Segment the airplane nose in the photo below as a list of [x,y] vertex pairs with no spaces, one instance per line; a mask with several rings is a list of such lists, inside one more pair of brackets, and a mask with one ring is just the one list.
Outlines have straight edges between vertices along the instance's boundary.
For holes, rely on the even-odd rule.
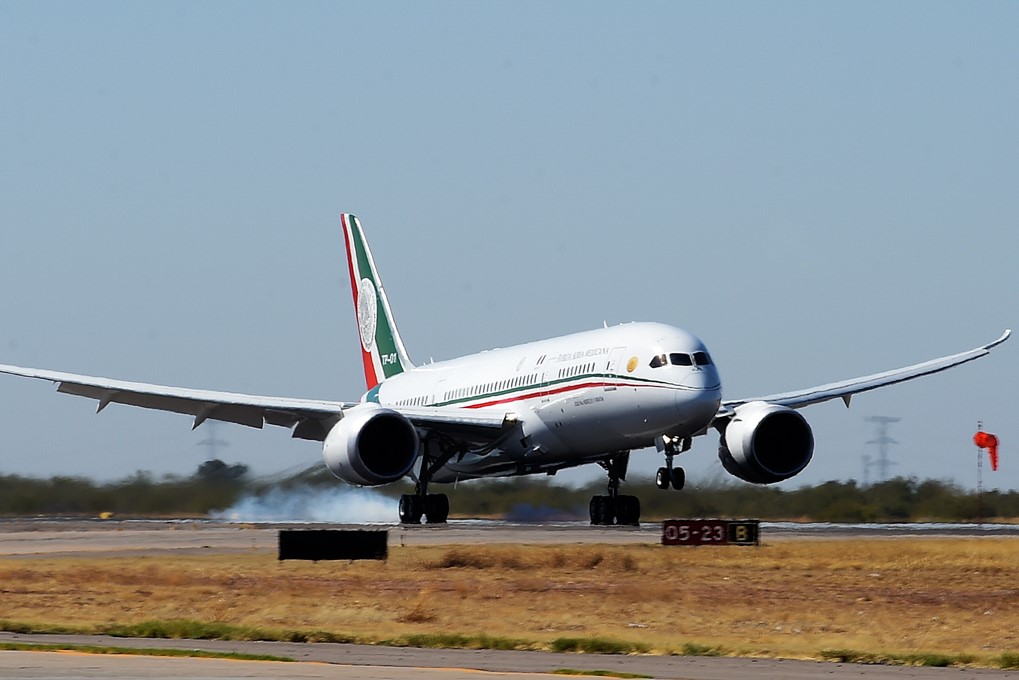
[[676,410],[687,426],[695,430],[707,424],[717,413],[721,400],[721,387],[719,378],[716,371],[710,370],[700,370],[691,372],[680,384],[684,389],[676,391]]
[[700,390],[717,390],[720,382],[716,371],[708,369],[699,369],[690,371],[680,382],[681,386],[689,389]]

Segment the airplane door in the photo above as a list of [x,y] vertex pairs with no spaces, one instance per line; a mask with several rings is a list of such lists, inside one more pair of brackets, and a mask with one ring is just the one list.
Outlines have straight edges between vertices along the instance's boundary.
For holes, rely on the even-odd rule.
[[[619,365],[626,349],[625,345],[624,347],[616,347],[611,350],[606,367],[606,372],[610,374],[618,374],[620,370]],[[616,386],[606,386],[604,391],[612,391],[616,390]]]
[[550,382],[554,379],[553,374],[553,369],[549,368],[545,368],[543,371],[541,387],[541,403],[544,404],[549,402],[551,398],[550,386]]
[[434,389],[432,405],[438,404],[447,401],[444,391],[447,383],[446,377],[439,380]]

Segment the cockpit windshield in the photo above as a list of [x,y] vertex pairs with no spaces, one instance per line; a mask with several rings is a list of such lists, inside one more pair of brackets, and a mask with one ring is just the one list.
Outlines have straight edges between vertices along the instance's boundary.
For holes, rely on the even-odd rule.
[[685,366],[689,366],[693,365],[692,357],[688,354],[682,353],[672,353],[669,355],[670,361],[673,365]]
[[651,368],[658,368],[670,364],[678,366],[706,366],[711,364],[710,356],[704,351],[698,351],[691,354],[687,353],[678,353],[660,354],[653,357],[649,364]]

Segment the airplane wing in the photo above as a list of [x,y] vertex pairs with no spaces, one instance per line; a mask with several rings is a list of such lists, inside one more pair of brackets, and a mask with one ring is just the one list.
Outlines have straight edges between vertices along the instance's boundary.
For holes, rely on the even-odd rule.
[[[330,426],[342,417],[342,411],[354,405],[338,402],[258,396],[224,392],[191,389],[109,379],[48,370],[5,365],[0,365],[0,373],[47,380],[56,383],[58,392],[91,398],[98,400],[98,413],[111,403],[117,403],[190,415],[194,416],[193,429],[209,419],[226,421],[260,429],[266,424],[295,428],[294,436],[298,438],[321,439]],[[304,435],[317,435],[319,430],[323,430],[321,437]]]
[[[339,402],[263,396],[165,386],[0,364],[0,373],[45,380],[56,383],[58,392],[97,399],[99,413],[112,402],[194,416],[193,429],[209,419],[230,422],[260,429],[266,424],[292,428],[294,438],[322,441],[332,426],[342,418],[344,411],[359,405],[355,402]],[[416,426],[470,439],[481,443],[495,440],[511,423],[506,416],[484,414],[468,409],[439,409],[390,407],[406,416]]]
[[727,418],[732,416],[736,407],[752,401],[761,401],[794,408],[799,408],[841,397],[848,407],[853,395],[942,371],[987,355],[991,349],[1005,342],[1011,334],[1011,330],[1006,330],[997,340],[971,350],[888,371],[794,391],[753,398],[723,401],[715,420]]

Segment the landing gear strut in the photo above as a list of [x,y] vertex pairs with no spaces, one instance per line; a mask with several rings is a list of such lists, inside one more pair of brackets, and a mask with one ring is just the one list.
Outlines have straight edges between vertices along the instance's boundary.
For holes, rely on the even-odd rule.
[[618,493],[620,481],[625,479],[629,456],[629,452],[623,452],[614,457],[599,463],[606,471],[609,477],[608,486],[608,495],[598,495],[592,497],[590,505],[590,516],[592,525],[639,525],[640,505],[639,500],[636,496],[624,495]]
[[676,490],[682,490],[685,484],[685,473],[682,467],[673,468],[673,456],[690,450],[692,442],[690,438],[680,439],[664,435],[655,442],[659,450],[665,454],[666,466],[658,469],[656,476],[656,485],[659,489],[667,490],[670,486]]
[[[433,475],[457,453],[455,449],[440,446],[441,455],[435,456],[423,453],[421,457],[421,467],[415,487],[415,494],[402,494],[399,503],[399,515],[401,524],[419,524],[423,516],[428,524],[437,524],[446,523],[449,512],[449,500],[445,494],[428,494],[428,485]],[[424,448],[427,452],[430,447],[426,444]]]

